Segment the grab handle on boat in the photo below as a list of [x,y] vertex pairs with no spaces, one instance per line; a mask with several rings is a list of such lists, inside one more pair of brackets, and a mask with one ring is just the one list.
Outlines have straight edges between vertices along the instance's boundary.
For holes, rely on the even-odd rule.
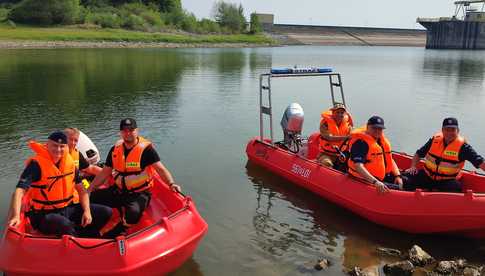
[[162,222],[165,227],[167,231],[168,232],[172,232],[173,229],[168,217],[163,217],[162,220]]
[[473,200],[474,197],[473,190],[469,189],[467,189],[465,193],[465,198],[468,199]]
[[419,198],[423,196],[423,192],[422,189],[416,189],[414,195],[415,193],[415,196]]

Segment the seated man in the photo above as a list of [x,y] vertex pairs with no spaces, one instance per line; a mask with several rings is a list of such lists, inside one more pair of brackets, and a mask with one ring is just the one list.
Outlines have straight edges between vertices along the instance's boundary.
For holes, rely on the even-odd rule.
[[[45,145],[30,141],[30,146],[36,155],[28,159],[26,168],[22,174],[12,198],[10,217],[8,225],[12,227],[17,226],[20,222],[20,214],[23,197],[29,189],[30,210],[27,214],[34,229],[48,235],[69,235],[85,237],[99,237],[101,229],[111,217],[111,208],[102,205],[90,204],[88,195],[82,184],[77,170],[71,157],[67,151],[67,137],[61,132],[53,132]],[[80,204],[74,204],[74,198],[75,190],[79,195]]]
[[79,139],[80,131],[76,128],[66,128],[63,133],[67,136],[68,142],[68,146],[69,152],[77,168],[82,172],[88,175],[95,176],[101,172],[101,168],[96,165],[92,165],[88,163],[82,154],[80,154],[76,147]]
[[341,152],[345,151],[347,146],[346,143],[350,137],[350,133],[352,129],[353,125],[352,117],[350,115],[343,104],[337,103],[330,109],[321,114],[320,131],[320,153],[317,159],[320,164],[329,167],[334,167],[340,156]]
[[[417,150],[413,158],[411,167],[406,172],[407,181],[404,186],[404,190],[414,190],[417,188],[450,192],[461,192],[462,188],[457,178],[464,165],[465,160],[470,162],[477,168],[485,169],[485,165],[484,158],[476,153],[474,150],[459,133],[458,122],[456,118],[445,118],[442,124],[442,131],[434,135],[427,143]],[[424,169],[418,170],[417,165],[421,158],[425,158]]]
[[348,172],[352,175],[368,181],[375,185],[380,193],[389,191],[387,186],[382,182],[392,182],[398,185],[401,190],[403,183],[398,167],[392,157],[391,150],[391,145],[387,138],[383,135],[384,121],[380,116],[374,116],[369,119],[365,128],[358,129],[352,132],[349,145],[350,149],[350,158],[348,161]]
[[180,187],[176,185],[171,174],[160,161],[159,155],[154,148],[151,142],[138,135],[138,129],[135,119],[127,118],[120,121],[120,135],[122,139],[117,142],[110,150],[106,159],[106,163],[100,174],[98,174],[91,184],[90,190],[95,189],[113,175],[114,179],[113,185],[106,189],[102,189],[95,191],[91,194],[91,200],[98,203],[105,204],[113,208],[113,215],[110,221],[102,231],[105,237],[109,238],[113,238],[119,235],[129,227],[136,224],[141,218],[144,211],[148,206],[151,196],[151,188],[153,185],[153,174],[157,172],[172,190],[180,191]]

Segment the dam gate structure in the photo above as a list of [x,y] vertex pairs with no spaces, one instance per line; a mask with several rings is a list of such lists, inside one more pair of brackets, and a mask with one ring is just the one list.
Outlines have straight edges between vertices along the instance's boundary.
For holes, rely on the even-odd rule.
[[426,40],[426,49],[485,49],[485,14],[484,10],[485,4],[485,0],[464,0],[454,2],[456,7],[454,15],[450,17],[428,18],[418,18],[417,22],[427,29]]

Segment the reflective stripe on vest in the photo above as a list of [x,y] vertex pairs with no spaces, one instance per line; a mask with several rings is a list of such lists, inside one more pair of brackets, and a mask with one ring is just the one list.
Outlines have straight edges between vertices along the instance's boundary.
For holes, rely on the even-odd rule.
[[[371,175],[382,181],[384,179],[385,175],[391,173],[393,169],[393,162],[392,158],[391,145],[387,138],[383,134],[380,139],[382,146],[371,136],[365,133],[365,129],[361,128],[359,130],[353,131],[351,135],[351,139],[349,143],[349,147],[350,149],[357,140],[362,140],[368,145],[369,149],[367,154],[366,159],[363,165]],[[348,172],[354,176],[361,178],[363,178],[356,170],[356,165],[350,158],[348,161],[349,168]]]
[[50,210],[63,208],[69,205],[73,202],[75,187],[75,166],[73,161],[66,149],[59,163],[59,168],[54,164],[49,155],[46,146],[32,141],[28,144],[36,154],[36,155],[29,160],[34,160],[39,164],[41,175],[41,180],[32,183],[29,192],[31,208],[35,210]]
[[121,140],[116,143],[112,155],[113,166],[114,172],[113,176],[117,187],[122,190],[127,190],[133,192],[140,192],[151,188],[153,184],[152,177],[152,168],[149,166],[142,171],[141,166],[141,159],[143,152],[147,147],[151,146],[151,142],[142,137],[138,137],[138,142],[131,150],[125,159],[123,141]]
[[[321,114],[322,120],[321,118],[320,126],[326,123],[328,127],[328,134],[335,136],[344,136],[349,135],[351,130],[352,125],[352,119],[349,113],[346,113],[340,125],[337,125],[335,121],[332,116],[332,110],[327,110]],[[329,155],[337,155],[337,151],[334,147],[338,148],[342,151],[346,150],[344,143],[347,141],[329,141],[320,136],[320,151],[325,153]]]
[[463,168],[464,166],[464,161],[459,161],[459,153],[461,148],[466,141],[463,137],[459,136],[449,144],[445,146],[443,135],[441,132],[433,135],[431,146],[425,157],[425,164],[424,169],[428,176],[434,180],[444,180],[455,179]]

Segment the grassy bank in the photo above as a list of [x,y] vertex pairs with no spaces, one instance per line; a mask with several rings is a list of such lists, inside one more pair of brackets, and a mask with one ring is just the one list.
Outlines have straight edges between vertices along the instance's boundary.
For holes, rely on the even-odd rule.
[[45,28],[39,27],[21,26],[13,27],[5,25],[0,25],[0,40],[7,41],[69,41],[100,42],[102,41],[115,42],[177,43],[189,44],[214,43],[236,43],[259,44],[276,44],[273,40],[263,35],[247,35],[243,34],[233,35],[200,35],[184,33],[180,34],[166,33],[153,33],[123,30],[121,29],[85,29],[77,27],[53,27]]

